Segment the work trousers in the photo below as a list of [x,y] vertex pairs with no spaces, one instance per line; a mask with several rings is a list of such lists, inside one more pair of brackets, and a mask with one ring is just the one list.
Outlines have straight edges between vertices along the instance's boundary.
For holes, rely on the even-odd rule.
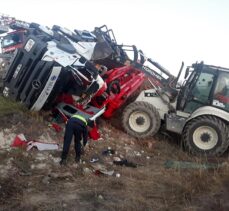
[[83,125],[81,121],[75,118],[70,118],[67,123],[65,131],[63,149],[61,158],[64,159],[66,159],[68,154],[71,143],[74,134],[74,145],[76,156],[76,158],[80,159],[81,151],[81,140],[83,137],[83,131],[84,131],[86,126]]

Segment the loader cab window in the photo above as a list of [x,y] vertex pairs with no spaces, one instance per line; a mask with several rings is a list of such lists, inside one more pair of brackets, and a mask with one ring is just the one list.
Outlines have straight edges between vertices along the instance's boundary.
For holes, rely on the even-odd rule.
[[229,73],[223,72],[221,73],[220,73],[218,78],[217,81],[216,87],[214,93],[213,102],[213,106],[215,106],[224,110],[229,111]]
[[189,92],[188,98],[186,104],[184,108],[184,111],[188,113],[191,113],[200,107],[208,105],[210,105],[211,101],[211,92],[213,87],[215,75],[213,73],[207,72],[201,72],[198,77],[197,80],[193,81],[193,83]]

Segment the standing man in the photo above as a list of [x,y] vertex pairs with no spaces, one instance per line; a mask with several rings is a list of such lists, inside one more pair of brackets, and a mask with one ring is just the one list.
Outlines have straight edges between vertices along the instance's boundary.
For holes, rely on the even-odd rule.
[[63,149],[61,157],[60,165],[64,165],[66,164],[66,160],[69,150],[72,138],[74,134],[74,142],[75,152],[76,154],[75,161],[78,162],[80,161],[81,151],[81,139],[83,139],[83,145],[84,147],[87,143],[88,133],[87,125],[87,121],[83,116],[76,114],[77,115],[73,115],[68,121],[66,125],[65,133],[64,138]]

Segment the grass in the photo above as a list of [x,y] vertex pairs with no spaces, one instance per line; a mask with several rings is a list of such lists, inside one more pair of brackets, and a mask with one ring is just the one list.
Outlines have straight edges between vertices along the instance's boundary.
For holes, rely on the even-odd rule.
[[0,202],[1,206],[8,204],[11,204],[11,208],[13,203],[15,206],[15,204],[20,205],[20,201],[22,196],[23,191],[22,184],[21,184],[14,178],[4,178],[6,179],[1,179],[0,182],[1,191],[0,194]]
[[47,115],[47,112],[43,112],[31,111],[26,108],[25,105],[24,105],[19,102],[17,102],[7,98],[5,98],[2,96],[0,96],[0,117],[6,116],[12,114],[22,113],[27,116],[25,117],[31,118],[35,121],[42,122],[44,122],[44,118],[46,114],[46,117],[49,113]]
[[[227,210],[227,205],[229,190],[229,158],[225,156],[220,158],[194,157],[184,152],[177,138],[173,137],[174,140],[167,139],[160,136],[155,137],[153,147],[149,147],[149,142],[153,141],[152,139],[138,142],[128,136],[115,128],[106,121],[101,121],[100,126],[103,135],[104,141],[94,142],[90,144],[94,146],[85,158],[88,159],[95,154],[99,154],[109,146],[113,148],[129,160],[141,164],[138,168],[130,168],[118,166],[111,166],[115,171],[121,174],[121,178],[101,176],[96,176],[92,174],[86,175],[82,172],[85,167],[91,168],[88,163],[77,168],[72,168],[70,161],[70,166],[66,168],[61,168],[50,160],[41,161],[47,163],[47,168],[43,169],[30,169],[31,165],[37,163],[35,151],[28,152],[29,156],[25,156],[22,150],[13,150],[0,154],[0,165],[3,165],[9,158],[13,158],[13,167],[16,168],[16,175],[10,176],[13,172],[9,169],[9,178],[0,178],[0,207],[3,206],[9,210],[43,210],[81,210],[121,210],[183,210]],[[38,112],[30,112],[21,105],[4,98],[0,97],[0,116],[13,113],[22,112],[26,114],[23,120],[23,125],[28,131],[31,125],[31,134],[43,130],[38,123],[43,121]],[[225,163],[226,165],[220,168],[212,169],[183,169],[179,168],[171,169],[165,169],[164,164],[165,160],[184,161],[194,162],[198,164],[211,163]],[[126,146],[131,147],[131,151],[144,151],[142,157],[132,157],[128,155],[124,148]],[[49,176],[53,172],[60,176],[56,178],[50,176],[50,183],[48,185],[42,182],[42,179]],[[64,172],[71,173],[72,177],[60,177]],[[31,172],[29,176],[18,174],[22,172]],[[58,157],[60,152],[52,152],[53,157]],[[19,204],[20,200],[28,202],[27,204]],[[146,155],[151,156],[146,161]],[[30,192],[25,192],[27,186]],[[28,117],[31,119],[27,122]],[[39,200],[35,200],[37,196]],[[12,206],[9,202],[13,202]],[[19,198],[23,195],[24,198]]]
[[[36,196],[40,197],[40,201],[33,201],[32,208],[39,210],[63,210],[63,203],[67,205],[66,210],[76,210],[75,207],[83,208],[90,210],[140,210],[189,210],[220,210],[218,208],[222,208],[221,210],[227,210],[223,203],[226,202],[229,189],[224,189],[228,183],[229,173],[229,166],[216,169],[165,169],[163,164],[166,159],[181,160],[180,158],[198,163],[205,163],[209,161],[205,158],[189,157],[187,153],[176,147],[172,143],[164,141],[160,141],[152,154],[154,158],[149,160],[144,166],[135,169],[116,166],[112,167],[121,174],[121,178],[101,176],[96,176],[92,174],[86,175],[82,174],[85,164],[78,168],[63,168],[53,166],[49,171],[54,172],[60,175],[65,172],[69,172],[74,176],[65,178],[54,178],[50,177],[50,183],[47,185],[42,183],[42,178],[47,176],[46,170],[32,171],[31,176],[18,177],[19,184],[12,183],[3,186],[9,200],[15,200],[18,196],[11,193],[14,186],[19,194],[22,188],[20,184],[30,184],[33,192],[23,193],[31,197],[30,202]],[[34,163],[35,154],[31,152],[30,157],[24,157],[19,150],[13,150],[10,156],[14,158],[14,166],[22,170]],[[44,201],[45,195],[49,196],[48,201]],[[220,164],[223,160],[215,158]],[[222,159],[227,163],[228,158]],[[141,149],[147,150],[144,145]],[[60,192],[64,199],[60,198]],[[5,182],[0,180],[2,185]],[[13,206],[5,205],[11,208]]]
[[3,97],[1,95],[0,97],[0,117],[11,114],[21,112],[25,112],[27,110],[23,105],[19,103]]

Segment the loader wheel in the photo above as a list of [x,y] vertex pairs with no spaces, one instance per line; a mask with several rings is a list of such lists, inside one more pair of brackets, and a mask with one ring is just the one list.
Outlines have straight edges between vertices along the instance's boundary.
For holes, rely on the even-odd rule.
[[202,154],[207,155],[220,155],[224,153],[227,149],[229,145],[229,131],[228,127],[223,121],[216,117],[212,116],[200,116],[190,121],[185,127],[183,135],[183,140],[185,148],[187,149],[190,153],[200,155]]
[[153,135],[157,133],[160,127],[161,123],[161,121],[159,113],[156,108],[152,105],[146,102],[142,102],[140,101],[138,102],[134,102],[128,105],[125,109],[123,113],[122,120],[122,124],[125,131],[132,136],[138,138],[146,138]]

